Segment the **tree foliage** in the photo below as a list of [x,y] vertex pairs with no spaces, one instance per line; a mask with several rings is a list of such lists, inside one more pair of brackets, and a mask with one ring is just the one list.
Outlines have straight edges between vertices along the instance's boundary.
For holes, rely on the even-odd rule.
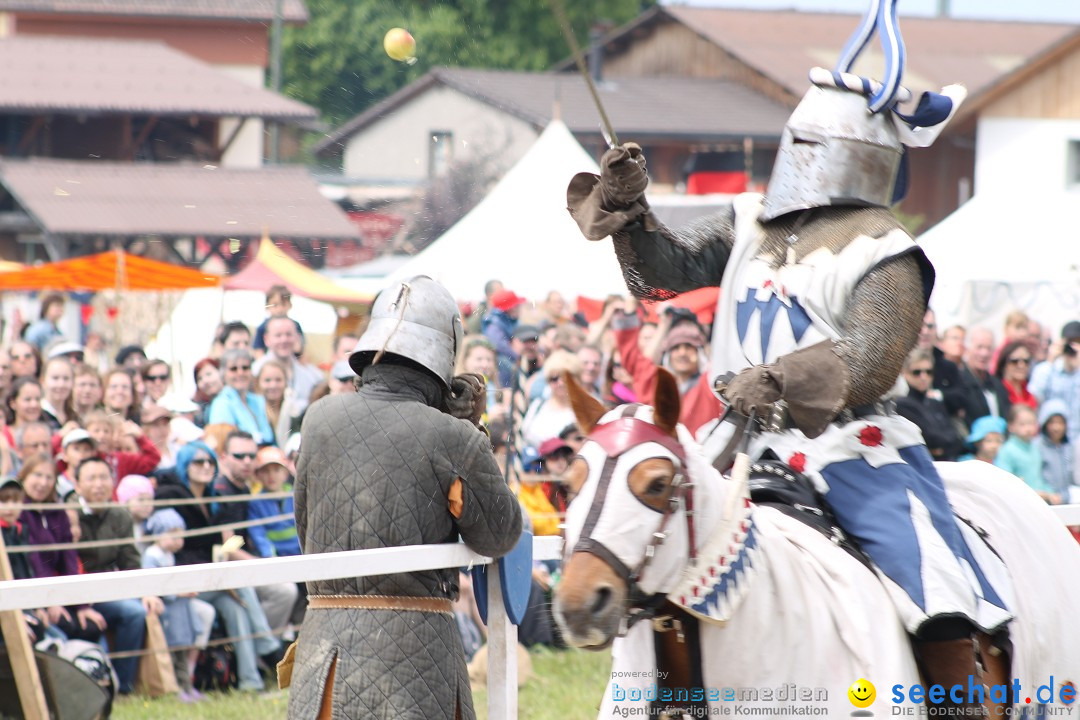
[[[283,71],[285,93],[319,108],[328,123],[339,124],[435,67],[448,66],[543,70],[570,54],[548,0],[307,0],[310,21],[305,26],[287,28],[284,38]],[[619,25],[632,19],[656,0],[562,0],[580,45],[586,46],[590,26],[601,21]],[[413,65],[392,61],[383,50],[383,36],[392,27],[405,27],[417,41],[417,60]]]

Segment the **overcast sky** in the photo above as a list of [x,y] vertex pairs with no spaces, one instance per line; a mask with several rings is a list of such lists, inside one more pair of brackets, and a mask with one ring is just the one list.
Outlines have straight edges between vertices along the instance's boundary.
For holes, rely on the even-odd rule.
[[[972,18],[1005,19],[1080,23],[1080,0],[947,0],[952,15],[957,17]],[[682,4],[699,6],[732,7],[763,9],[793,9],[819,11],[863,12],[869,5],[869,0],[678,0],[661,0],[666,4]],[[923,15],[934,15],[943,0],[899,0],[900,14]]]

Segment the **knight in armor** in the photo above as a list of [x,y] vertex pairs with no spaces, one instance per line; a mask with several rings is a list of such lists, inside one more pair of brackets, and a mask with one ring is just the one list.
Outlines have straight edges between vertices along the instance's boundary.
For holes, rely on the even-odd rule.
[[[486,405],[486,393],[479,375],[453,376],[455,358],[462,339],[462,325],[455,301],[442,285],[421,275],[392,286],[375,298],[368,327],[348,361],[363,382],[356,393],[328,396],[312,406],[305,414],[295,487],[295,518],[304,554],[399,546],[456,542],[459,538],[479,554],[498,558],[513,548],[521,534],[522,520],[518,502],[502,478],[487,435],[478,426]],[[292,718],[380,718],[386,720],[473,720],[474,714],[464,653],[451,604],[458,597],[457,568],[308,582],[309,611],[295,648],[288,716]]]
[[612,148],[603,155],[600,176],[584,173],[575,176],[568,187],[568,208],[588,240],[611,238],[628,287],[639,299],[657,301],[705,286],[721,286],[712,340],[711,364],[715,389],[739,414],[757,416],[764,431],[751,444],[751,457],[776,459],[809,476],[828,501],[844,529],[859,541],[890,593],[909,632],[927,684],[964,684],[980,676],[979,663],[1002,662],[1011,595],[1003,566],[976,531],[955,519],[918,428],[896,413],[892,402],[904,360],[916,342],[935,277],[928,259],[889,209],[903,150],[904,131],[892,112],[871,114],[861,83],[845,83],[836,72],[812,71],[812,86],[788,120],[766,194],[742,193],[728,207],[679,231],[657,221],[643,195],[648,182],[642,149],[632,143]]

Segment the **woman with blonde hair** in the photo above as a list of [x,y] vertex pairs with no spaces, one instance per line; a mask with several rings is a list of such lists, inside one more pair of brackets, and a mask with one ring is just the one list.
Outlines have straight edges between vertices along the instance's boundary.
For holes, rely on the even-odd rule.
[[482,376],[486,381],[487,403],[486,417],[482,420],[486,424],[491,416],[498,415],[506,411],[506,408],[498,408],[499,393],[497,385],[497,358],[495,348],[484,335],[470,335],[465,337],[455,368],[455,374],[474,373]]
[[283,448],[292,432],[296,413],[296,405],[292,396],[292,390],[288,386],[288,369],[274,358],[264,361],[256,379],[256,392],[264,397],[266,405],[266,415],[275,437],[277,446]]
[[566,385],[563,381],[563,373],[567,372],[580,382],[581,362],[575,355],[564,350],[556,350],[545,360],[542,370],[549,392],[546,397],[537,397],[530,405],[522,422],[521,435],[526,445],[533,448],[539,448],[544,441],[557,436],[566,426],[575,422],[575,418],[570,402]]
[[74,373],[71,363],[63,357],[55,357],[45,363],[40,380],[43,392],[41,400],[42,419],[56,432],[68,422],[75,419],[73,400]]

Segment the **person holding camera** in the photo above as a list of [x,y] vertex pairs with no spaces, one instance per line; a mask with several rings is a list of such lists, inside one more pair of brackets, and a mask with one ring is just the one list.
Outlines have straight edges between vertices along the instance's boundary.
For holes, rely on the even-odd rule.
[[1055,399],[1063,401],[1068,411],[1067,423],[1070,428],[1080,427],[1080,362],[1080,321],[1073,320],[1065,324],[1062,330],[1060,345],[1061,354],[1055,358],[1052,348],[1050,357],[1032,370],[1028,385],[1029,391],[1042,403]]

